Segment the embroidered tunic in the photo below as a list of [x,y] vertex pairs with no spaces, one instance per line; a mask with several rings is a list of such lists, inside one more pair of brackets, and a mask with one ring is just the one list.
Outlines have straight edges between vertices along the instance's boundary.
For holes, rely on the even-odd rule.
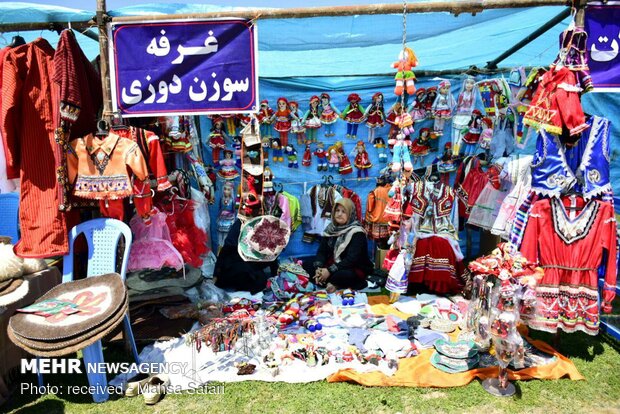
[[[137,144],[131,140],[110,132],[108,136],[101,139],[97,138],[91,134],[72,141],[68,157],[69,177],[70,182],[74,184],[73,194],[79,197],[98,200],[115,200],[125,198],[135,193],[138,198],[150,199],[150,186],[148,182],[148,172],[145,160]],[[141,216],[148,217],[151,210],[151,202],[144,205],[136,201],[136,208]],[[128,167],[135,176],[135,181],[133,187],[129,174]]]
[[599,328],[598,290],[597,286],[598,274],[597,269],[603,258],[603,249],[607,250],[605,278],[605,286],[602,299],[602,308],[608,313],[611,309],[611,302],[615,296],[616,274],[616,223],[612,204],[596,200],[590,200],[574,218],[570,217],[561,201],[555,198],[539,200],[532,207],[520,250],[529,260],[540,263],[546,272],[536,289],[537,299],[536,315],[528,323],[533,329],[556,332],[558,328],[568,332],[582,331],[595,336]]

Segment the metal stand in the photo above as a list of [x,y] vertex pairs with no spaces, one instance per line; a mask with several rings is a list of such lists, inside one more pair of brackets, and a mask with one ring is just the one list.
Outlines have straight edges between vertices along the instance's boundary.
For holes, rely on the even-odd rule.
[[485,390],[489,393],[495,396],[502,397],[508,397],[513,396],[516,392],[516,387],[509,381],[504,389],[500,387],[500,378],[489,378],[482,381],[482,385]]

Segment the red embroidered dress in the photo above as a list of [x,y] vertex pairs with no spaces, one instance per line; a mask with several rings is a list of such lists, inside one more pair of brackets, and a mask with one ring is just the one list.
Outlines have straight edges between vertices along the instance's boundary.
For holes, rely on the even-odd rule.
[[541,264],[546,273],[536,289],[537,301],[536,315],[527,323],[534,329],[555,333],[558,328],[568,332],[582,331],[594,336],[598,333],[599,325],[598,291],[597,286],[598,275],[597,270],[603,259],[603,249],[607,249],[606,271],[602,307],[605,312],[611,311],[611,302],[615,296],[616,274],[616,223],[612,204],[593,199],[586,204],[581,211],[568,211],[576,217],[571,218],[561,201],[555,198],[537,201],[532,207],[521,248],[522,253],[530,260]]

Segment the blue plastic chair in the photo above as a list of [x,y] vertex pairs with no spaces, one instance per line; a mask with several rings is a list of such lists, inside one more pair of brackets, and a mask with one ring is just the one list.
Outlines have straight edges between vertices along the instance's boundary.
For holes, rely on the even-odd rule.
[[19,202],[19,193],[2,193],[0,196],[0,236],[11,236],[11,244],[16,244],[19,239],[19,224],[18,220]]
[[[63,259],[63,283],[72,281],[74,277],[73,270],[74,243],[80,234],[84,234],[88,245],[88,258],[87,277],[102,275],[116,272],[117,256],[117,248],[122,235],[125,243],[120,272],[121,279],[125,280],[128,258],[132,241],[132,234],[130,228],[124,223],[116,219],[100,218],[82,223],[74,227],[69,234],[69,253]],[[89,385],[94,386],[96,390],[106,390],[93,394],[93,401],[102,402],[109,400],[109,394],[107,390],[107,381],[105,373],[87,373]],[[104,362],[101,340],[97,342],[83,349],[83,357],[85,365],[91,363],[95,364]],[[139,364],[139,357],[132,330],[129,315],[126,314],[124,320],[125,333],[129,341],[135,361]],[[38,374],[39,385],[43,386],[42,374]]]

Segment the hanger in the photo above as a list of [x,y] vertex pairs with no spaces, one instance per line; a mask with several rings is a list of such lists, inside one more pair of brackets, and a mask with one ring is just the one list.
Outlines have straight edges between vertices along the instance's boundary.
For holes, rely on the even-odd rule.
[[324,187],[332,186],[334,183],[332,182],[333,176],[331,175],[323,175],[323,182],[321,185]]
[[281,183],[273,183],[273,187],[276,193],[282,193],[283,189],[283,184]]
[[11,43],[7,46],[12,48],[26,44],[25,39],[21,36],[19,34],[13,37]]
[[109,126],[108,122],[104,119],[100,119],[97,123],[97,130],[95,134],[98,137],[107,136],[109,132]]

